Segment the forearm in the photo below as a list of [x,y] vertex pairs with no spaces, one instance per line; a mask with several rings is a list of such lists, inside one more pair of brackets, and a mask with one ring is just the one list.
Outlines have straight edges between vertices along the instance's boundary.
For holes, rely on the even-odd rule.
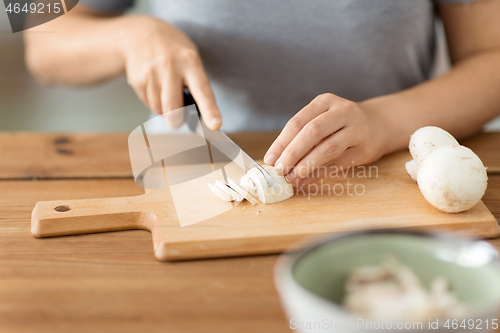
[[30,72],[42,82],[50,84],[58,84],[83,85],[90,84],[105,80],[124,72],[125,62],[121,47],[122,40],[132,22],[135,18],[130,16],[110,17],[91,16],[76,9],[57,19],[26,31],[24,35],[26,47],[26,62]]
[[386,154],[407,147],[409,136],[418,128],[429,125],[433,125],[443,128],[458,138],[463,138],[479,130],[487,122],[500,114],[500,52],[490,52],[477,53],[456,64],[449,72],[439,77],[403,91],[396,93],[367,100],[360,105],[371,112],[378,112],[385,118],[387,126]]

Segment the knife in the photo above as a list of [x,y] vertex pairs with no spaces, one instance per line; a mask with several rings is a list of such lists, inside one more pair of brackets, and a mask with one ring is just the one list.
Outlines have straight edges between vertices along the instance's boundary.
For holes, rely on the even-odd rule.
[[[217,152],[214,152],[214,148],[220,152],[230,160],[233,161],[246,171],[248,171],[253,168],[258,169],[263,175],[269,187],[279,190],[279,188],[276,182],[266,170],[246,153],[224,133],[218,130],[211,130],[202,125],[206,141],[210,144],[212,155],[215,163],[217,156]],[[239,154],[241,153],[242,159],[238,159]]]
[[[229,163],[229,162],[233,161],[246,171],[255,168],[260,171],[266,180],[268,186],[276,190],[280,190],[276,182],[268,172],[257,162],[252,158],[224,133],[219,130],[212,130],[207,127],[203,121],[197,105],[187,88],[184,88],[184,102],[185,106],[194,104],[196,107],[197,117],[188,113],[184,113],[184,118],[191,132],[201,134],[200,132],[204,133],[205,140],[209,143],[214,163],[223,162]],[[197,130],[198,125],[201,125],[202,131]],[[241,154],[242,158],[237,158]]]

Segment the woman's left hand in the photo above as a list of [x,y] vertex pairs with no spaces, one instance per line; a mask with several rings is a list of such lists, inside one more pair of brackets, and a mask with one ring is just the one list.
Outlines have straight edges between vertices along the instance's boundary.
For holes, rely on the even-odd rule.
[[296,187],[308,184],[327,176],[329,167],[335,166],[339,169],[365,164],[376,160],[386,153],[390,138],[388,123],[381,114],[373,110],[365,110],[361,103],[356,103],[328,93],[318,96],[289,120],[285,127],[269,149],[264,158],[265,164],[274,165],[281,174],[286,175],[286,179]]

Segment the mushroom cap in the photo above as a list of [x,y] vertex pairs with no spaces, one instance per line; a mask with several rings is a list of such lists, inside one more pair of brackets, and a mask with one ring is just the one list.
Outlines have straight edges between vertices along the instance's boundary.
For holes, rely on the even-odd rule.
[[449,133],[442,129],[438,127],[432,126],[426,126],[428,127],[423,127],[414,132],[410,140],[409,145],[409,149],[411,154],[413,158],[419,164],[432,152],[436,149],[442,146],[447,145],[452,145],[459,146],[458,141]]
[[473,151],[466,147],[460,146],[446,145],[438,148],[428,155],[420,165],[418,172],[418,185],[425,199],[435,207],[442,211],[450,213],[457,213],[470,209],[480,201],[484,194],[487,186],[487,176],[486,169],[480,159]]

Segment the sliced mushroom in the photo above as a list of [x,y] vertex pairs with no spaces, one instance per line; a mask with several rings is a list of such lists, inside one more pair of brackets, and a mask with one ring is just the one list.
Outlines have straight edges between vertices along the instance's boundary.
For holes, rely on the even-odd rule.
[[207,184],[210,189],[216,196],[225,201],[230,202],[234,200],[232,196],[229,194],[225,192],[213,184],[207,183]]
[[248,193],[254,197],[256,197],[258,196],[257,192],[257,188],[253,180],[246,174],[241,178],[240,183],[241,187],[245,189]]
[[233,179],[228,178],[228,184],[227,184],[230,188],[238,193],[246,199],[253,205],[255,205],[257,204],[257,200],[244,189],[232,180]]
[[227,194],[231,196],[233,200],[239,203],[240,202],[244,200],[244,197],[229,187],[223,182],[219,180],[215,180],[215,186]]

